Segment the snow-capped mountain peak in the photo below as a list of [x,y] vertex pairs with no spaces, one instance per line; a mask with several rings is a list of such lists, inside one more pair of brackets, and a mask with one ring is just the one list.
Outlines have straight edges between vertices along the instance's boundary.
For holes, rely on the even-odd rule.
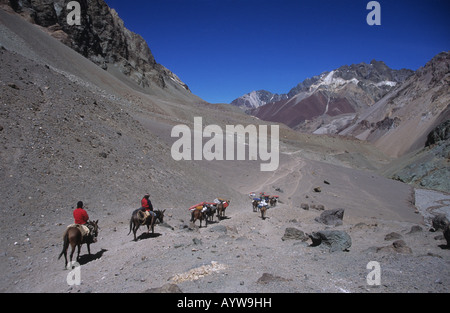
[[245,110],[254,109],[259,107],[268,103],[275,102],[288,98],[287,94],[275,94],[265,90],[259,90],[257,91],[253,91],[242,96],[234,100],[231,104],[235,105]]

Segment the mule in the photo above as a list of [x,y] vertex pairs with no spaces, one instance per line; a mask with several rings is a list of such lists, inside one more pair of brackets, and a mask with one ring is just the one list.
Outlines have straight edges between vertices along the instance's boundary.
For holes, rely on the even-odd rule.
[[206,212],[202,212],[202,209],[194,209],[192,213],[191,214],[191,221],[195,226],[195,223],[198,219],[200,222],[200,229],[202,226],[202,222],[205,218],[205,222],[206,226],[204,227],[207,227],[208,221],[207,217],[205,213]]
[[253,212],[257,212],[259,209],[259,205],[260,201],[258,200],[253,200],[252,202]]
[[278,198],[273,196],[269,198],[269,202],[271,206],[272,207],[276,206],[278,199]]
[[134,241],[138,241],[137,240],[136,234],[141,225],[146,225],[147,227],[147,233],[149,233],[151,227],[152,233],[153,235],[154,233],[154,226],[157,219],[161,223],[163,223],[164,213],[166,210],[160,211],[162,210],[155,210],[153,211],[155,214],[145,218],[144,213],[140,208],[133,211],[129,226],[130,228],[128,235],[133,231],[134,237]]
[[206,209],[204,212],[206,217],[206,221],[214,222],[214,215],[217,211],[217,209],[216,205],[206,205],[207,208]]
[[262,206],[260,207],[261,217],[264,221],[266,217],[267,206]]
[[86,224],[90,230],[89,234],[83,237],[80,229],[76,226],[71,226],[66,229],[63,235],[63,249],[58,258],[58,261],[63,254],[65,258],[65,268],[67,268],[68,261],[67,258],[67,251],[70,243],[71,248],[70,259],[70,264],[72,264],[73,255],[75,251],[75,247],[79,248],[78,249],[76,260],[78,262],[80,256],[80,252],[82,244],[87,244],[88,254],[91,255],[90,244],[97,242],[98,232],[98,220],[96,221],[90,221]]
[[217,217],[220,219],[218,220],[225,218],[225,209],[229,206],[230,200],[224,200],[217,204]]

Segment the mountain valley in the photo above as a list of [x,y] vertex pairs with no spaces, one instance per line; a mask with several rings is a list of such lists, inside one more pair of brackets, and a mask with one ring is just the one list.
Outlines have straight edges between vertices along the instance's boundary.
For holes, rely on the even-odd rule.
[[[0,292],[97,293],[171,292],[196,293],[344,293],[449,292],[450,280],[449,246],[442,229],[436,229],[435,217],[441,214],[450,219],[450,196],[438,184],[428,191],[426,177],[434,182],[443,180],[448,170],[448,67],[449,53],[439,54],[418,72],[389,70],[382,61],[344,67],[307,80],[285,96],[256,91],[261,106],[252,110],[274,116],[283,116],[280,109],[291,107],[289,116],[305,107],[321,119],[314,128],[295,118],[289,126],[280,121],[266,121],[233,105],[208,103],[192,93],[176,74],[157,63],[145,41],[125,29],[117,13],[102,1],[81,1],[92,15],[105,17],[101,25],[86,22],[87,29],[70,30],[64,23],[61,1],[0,1],[0,183],[1,203]],[[175,160],[171,153],[174,126],[183,125],[193,128],[196,117],[202,117],[203,125],[217,125],[223,129],[228,125],[279,125],[279,168],[265,173],[256,160]],[[90,218],[99,221],[99,240],[90,247],[92,255],[82,245],[80,261],[81,284],[69,284],[71,271],[64,268],[64,259],[57,259],[63,247],[62,235],[73,219],[73,209],[81,199]],[[136,242],[130,232],[130,218],[145,193],[149,193],[154,207],[165,211],[164,221],[156,225],[154,235],[141,226]],[[203,201],[212,202],[216,197],[231,200],[224,217],[202,225],[191,223],[189,207]],[[269,208],[265,218],[253,210],[251,195],[262,193],[280,196],[277,205]],[[317,236],[347,233],[345,247],[336,251],[324,237],[322,245],[315,244]],[[381,265],[381,284],[369,285],[367,266],[373,260]],[[339,223],[327,223],[326,215],[342,211]],[[416,186],[410,171],[425,171]],[[425,103],[412,112],[407,106],[412,97],[414,105]],[[238,105],[250,108],[253,104],[244,102]],[[424,123],[413,129],[412,125],[419,120]],[[433,180],[428,171],[440,177]],[[277,98],[278,108],[270,101]],[[402,140],[407,133],[411,140]]]

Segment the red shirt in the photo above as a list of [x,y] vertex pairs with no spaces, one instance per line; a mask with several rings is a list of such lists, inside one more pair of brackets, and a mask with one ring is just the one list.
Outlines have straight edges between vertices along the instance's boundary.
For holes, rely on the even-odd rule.
[[83,225],[86,224],[89,219],[89,217],[87,213],[84,209],[80,208],[78,208],[73,211],[73,215],[75,220],[75,224],[79,224]]
[[141,206],[147,211],[151,210],[150,209],[149,201],[144,197],[141,201]]

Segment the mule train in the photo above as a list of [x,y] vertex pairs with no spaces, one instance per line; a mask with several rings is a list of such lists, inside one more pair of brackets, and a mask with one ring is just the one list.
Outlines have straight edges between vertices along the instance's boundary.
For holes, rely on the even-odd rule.
[[264,219],[268,208],[271,207],[275,207],[278,201],[279,196],[269,195],[265,194],[265,192],[261,192],[259,198],[258,196],[257,198],[255,193],[250,193],[249,196],[252,200],[252,203],[251,201],[253,211],[256,212],[260,211],[261,213],[261,218]]
[[[72,264],[73,256],[77,247],[77,252],[76,261],[78,262],[80,258],[81,245],[86,244],[89,255],[91,255],[90,244],[97,242],[99,228],[98,221],[88,221],[85,225],[79,224],[72,224],[67,227],[63,235],[63,249],[59,255],[58,260],[64,255],[65,261],[65,268],[67,268],[68,264]],[[142,207],[133,211],[129,223],[129,231],[127,235],[133,232],[134,242],[139,238],[135,235],[141,226],[147,226],[147,234],[150,234],[150,228],[153,235],[154,233],[154,226],[159,223],[164,225],[164,214],[166,210],[154,210],[149,213],[145,213]],[[214,222],[214,214],[220,219],[226,218],[225,211],[231,201],[218,198],[212,203],[203,202],[199,208],[197,204],[189,209],[193,209],[191,221],[195,224],[195,220],[200,220],[200,228],[202,225],[202,221],[205,220],[206,225],[210,222]],[[68,259],[67,252],[71,245],[71,251]]]
[[220,199],[222,198],[217,198],[212,202],[202,202],[192,206],[188,209],[191,211],[191,221],[195,226],[195,223],[198,219],[200,222],[200,227],[202,227],[202,221],[205,220],[206,228],[209,221],[214,223],[214,216],[217,212],[218,221],[219,220],[226,218],[225,213],[226,208],[230,205],[230,200]]

